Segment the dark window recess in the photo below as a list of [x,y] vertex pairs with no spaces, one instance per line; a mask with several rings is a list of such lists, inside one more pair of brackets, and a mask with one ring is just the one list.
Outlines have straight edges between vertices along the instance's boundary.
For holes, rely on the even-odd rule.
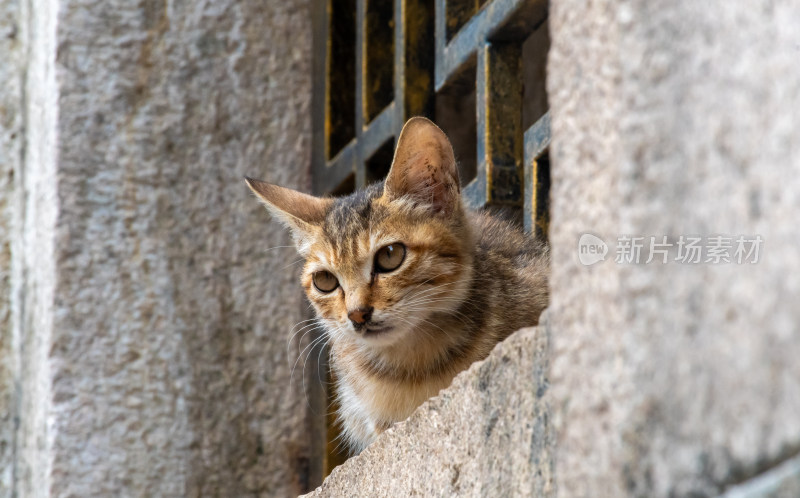
[[364,80],[363,97],[365,122],[369,123],[386,107],[393,101],[394,57],[394,29],[393,6],[392,2],[381,0],[367,0],[364,27],[366,41],[363,46],[364,52]]
[[355,174],[351,173],[338,185],[329,192],[328,193],[333,196],[344,196],[349,194],[355,191]]
[[487,3],[487,0],[445,0],[446,22],[446,29],[447,41],[449,42],[458,32],[480,9],[483,5]]
[[374,183],[383,180],[389,172],[394,154],[395,141],[390,139],[381,146],[366,162],[366,184]]
[[326,75],[329,83],[326,87],[326,104],[327,108],[325,125],[327,142],[326,157],[330,160],[355,137],[355,114],[356,82],[355,67],[356,61],[355,0],[329,0],[331,16],[329,27],[330,38],[327,47],[328,53],[326,59]]
[[[521,213],[526,229],[535,237],[548,238],[550,167],[549,166],[550,125],[546,88],[546,60],[550,42],[547,26],[548,0],[313,0],[315,71],[313,107],[312,187],[315,194],[342,195],[384,178],[392,162],[394,144],[406,119],[419,114],[433,119],[447,134],[453,143],[467,202],[473,206]],[[329,440],[315,447],[323,448],[317,462],[323,476],[342,460],[335,439],[340,433],[328,416],[324,432]],[[319,400],[333,403],[328,384]]]
[[477,156],[476,139],[477,133],[475,80],[475,60],[473,59],[462,68],[436,95],[436,123],[447,135],[453,146],[458,165],[461,184],[465,186],[477,177]]
[[544,23],[525,40],[522,46],[523,86],[524,90],[523,96],[522,121],[523,128],[527,130],[546,113],[549,107],[546,89],[546,77],[547,55],[550,45],[548,23]]
[[529,202],[527,208],[524,213],[526,228],[530,231],[537,237],[546,240],[548,236],[549,225],[550,221],[549,213],[550,199],[549,195],[550,183],[550,167],[549,150],[544,150],[546,151],[532,161],[530,175],[536,179],[531,184],[530,200],[526,192],[526,198]]

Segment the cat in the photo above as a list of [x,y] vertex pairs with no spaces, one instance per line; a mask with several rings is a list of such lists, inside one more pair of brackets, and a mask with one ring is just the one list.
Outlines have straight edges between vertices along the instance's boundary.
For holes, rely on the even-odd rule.
[[546,245],[507,222],[480,211],[467,210],[462,204],[458,171],[452,147],[445,133],[426,117],[410,118],[401,131],[390,170],[385,180],[342,198],[317,197],[246,177],[248,186],[273,215],[289,227],[297,250],[306,260],[300,281],[328,337],[344,440],[354,454],[359,452],[394,423],[405,419],[422,403],[449,385],[456,374],[488,355],[495,345],[519,328],[535,325],[548,302],[549,251]]

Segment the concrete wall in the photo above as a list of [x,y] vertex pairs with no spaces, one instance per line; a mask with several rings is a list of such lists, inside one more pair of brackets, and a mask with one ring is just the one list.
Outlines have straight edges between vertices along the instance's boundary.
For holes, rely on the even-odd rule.
[[311,27],[309,7],[303,2],[218,1],[199,3],[38,0],[3,3],[0,25],[4,87],[0,93],[0,179],[4,193],[0,207],[0,359],[0,496],[193,496],[294,495],[306,489],[314,471],[312,419],[303,390],[303,369],[290,378],[299,343],[286,347],[291,327],[305,317],[292,252],[286,235],[251,198],[241,178],[247,173],[299,188],[309,188]]
[[[713,496],[800,453],[800,314],[796,274],[800,271],[800,233],[795,225],[800,207],[800,129],[797,111],[800,107],[800,33],[791,20],[800,18],[798,3],[780,0],[755,8],[747,2],[683,0],[657,4],[640,0],[621,2],[554,1],[551,16],[550,96],[553,113],[553,235],[551,398],[558,443],[556,467],[559,492],[565,496],[605,495]],[[621,235],[666,236],[675,244],[681,235],[760,235],[764,241],[758,264],[617,264],[611,260],[586,268],[576,258],[577,240],[587,230],[612,243]]]
[[22,158],[21,151],[24,138],[23,127],[23,79],[25,54],[24,35],[22,31],[22,4],[17,1],[0,2],[0,53],[4,54],[0,67],[0,79],[4,87],[0,94],[0,497],[9,494],[13,484],[16,424],[16,373],[18,369],[18,341],[12,336],[12,270],[11,245],[15,227],[18,198],[15,187],[15,173],[20,170]]

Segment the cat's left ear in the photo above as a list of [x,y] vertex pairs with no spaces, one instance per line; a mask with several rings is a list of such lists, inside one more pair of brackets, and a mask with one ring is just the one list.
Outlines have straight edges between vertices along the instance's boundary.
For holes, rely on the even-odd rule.
[[334,200],[328,198],[321,198],[299,192],[294,190],[247,177],[245,177],[246,184],[271,213],[291,229],[297,246],[301,248],[304,239],[313,232],[313,226],[321,224]]
[[384,186],[384,196],[391,200],[404,197],[422,205],[428,205],[434,213],[451,214],[460,203],[460,181],[452,147],[445,133],[431,121],[423,117],[415,117],[407,121],[400,134],[392,165]]

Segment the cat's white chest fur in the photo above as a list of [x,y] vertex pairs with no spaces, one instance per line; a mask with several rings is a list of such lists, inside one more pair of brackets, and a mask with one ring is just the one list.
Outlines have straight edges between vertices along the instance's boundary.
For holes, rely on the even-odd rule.
[[341,371],[337,389],[340,407],[340,413],[345,432],[344,436],[358,452],[370,443],[381,433],[396,422],[406,419],[422,403],[450,384],[453,376],[448,374],[413,383],[386,380],[366,375],[362,372],[350,371]]

